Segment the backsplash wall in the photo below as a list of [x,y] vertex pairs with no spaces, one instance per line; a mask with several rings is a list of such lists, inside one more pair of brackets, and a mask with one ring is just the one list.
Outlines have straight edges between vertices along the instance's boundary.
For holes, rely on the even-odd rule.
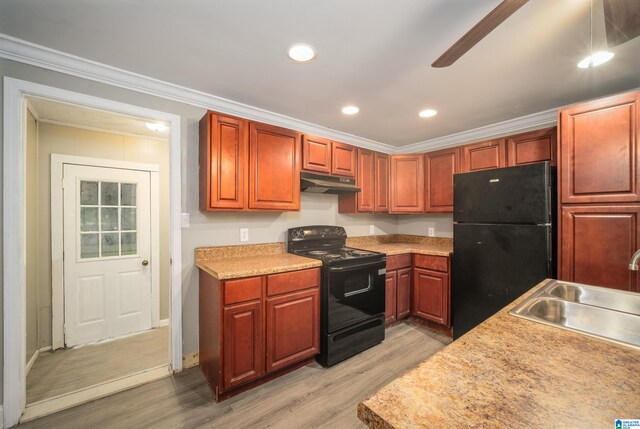
[[397,233],[401,234],[428,235],[428,228],[432,227],[435,228],[435,236],[453,238],[453,214],[430,214],[428,215],[401,215],[397,216]]

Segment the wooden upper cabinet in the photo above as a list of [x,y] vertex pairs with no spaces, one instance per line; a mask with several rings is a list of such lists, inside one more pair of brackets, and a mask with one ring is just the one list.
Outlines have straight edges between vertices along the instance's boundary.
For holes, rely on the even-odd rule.
[[638,187],[638,132],[640,92],[637,91],[571,106],[559,112],[560,136],[560,182],[561,202],[566,203],[635,202],[640,201]]
[[241,210],[245,208],[247,195],[246,180],[248,157],[248,141],[247,136],[248,122],[242,119],[221,115],[209,111],[200,121],[199,149],[200,177],[200,209],[205,211],[231,209],[236,210]]
[[303,151],[302,149],[303,160],[302,169],[312,171],[329,174],[331,171],[331,141],[327,139],[308,135],[303,135]]
[[550,128],[524,133],[509,137],[507,139],[508,166],[515,166],[546,161],[550,161],[552,165],[556,165],[557,139],[557,127]]
[[559,268],[559,279],[625,290],[638,290],[637,273],[627,268],[634,251],[640,247],[640,205],[633,205],[585,205],[563,206],[561,213],[561,242]]
[[357,206],[357,212],[373,212],[375,208],[375,157],[374,152],[364,149],[358,149],[357,152],[358,159],[357,176],[357,185],[362,190],[356,194]]
[[375,184],[374,201],[374,212],[389,212],[389,159],[388,155],[380,153],[374,153],[375,173],[374,180]]
[[301,136],[298,132],[266,124],[250,122],[249,138],[249,208],[254,209],[280,211],[289,211],[300,210],[300,158]]
[[461,148],[462,158],[461,172],[469,172],[504,167],[507,165],[506,154],[506,144],[504,139],[493,140],[466,145]]
[[453,175],[460,172],[459,148],[452,148],[428,153],[425,155],[426,171],[426,212],[453,212]]
[[332,160],[331,165],[331,174],[340,175],[350,177],[356,177],[356,148],[350,145],[333,141],[332,144],[331,156]]
[[419,213],[424,212],[424,155],[390,155],[390,213],[402,214],[405,213]]

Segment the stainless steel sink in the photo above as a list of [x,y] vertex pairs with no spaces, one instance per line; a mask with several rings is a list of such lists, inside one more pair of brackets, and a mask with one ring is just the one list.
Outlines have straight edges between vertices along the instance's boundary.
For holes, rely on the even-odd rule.
[[640,349],[640,294],[574,283],[552,280],[534,294],[510,311],[512,315],[533,321],[612,341],[621,344]]

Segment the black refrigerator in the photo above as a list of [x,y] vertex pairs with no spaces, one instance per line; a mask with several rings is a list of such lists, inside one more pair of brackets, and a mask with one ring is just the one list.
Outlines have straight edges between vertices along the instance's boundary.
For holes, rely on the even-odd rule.
[[554,278],[556,274],[555,250],[556,190],[555,168],[546,162],[534,164],[459,174],[454,175],[454,227],[452,273],[453,336],[455,340],[491,316],[545,278]]

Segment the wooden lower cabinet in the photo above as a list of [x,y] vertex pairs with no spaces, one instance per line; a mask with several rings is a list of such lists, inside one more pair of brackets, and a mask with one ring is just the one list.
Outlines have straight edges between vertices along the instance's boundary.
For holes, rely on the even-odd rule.
[[299,271],[233,280],[219,280],[203,271],[200,272],[199,305],[200,366],[214,393],[217,402],[299,366],[319,352],[320,305],[319,300],[320,268]]
[[449,275],[445,273],[418,268],[414,268],[413,273],[413,304],[412,315],[444,325],[449,325]]
[[229,389],[256,379],[262,375],[264,371],[263,359],[262,312],[262,304],[259,300],[251,302],[225,307],[223,311],[223,328],[224,336],[223,340],[224,358],[223,370],[224,382],[224,390]]
[[398,320],[409,317],[411,308],[411,266],[397,271],[396,300],[396,316]]
[[396,319],[396,305],[397,283],[397,271],[391,271],[386,273],[386,283],[385,310],[385,324],[393,323]]
[[304,291],[288,294],[266,299],[266,372],[274,371],[315,355],[319,353],[319,289],[315,288]]
[[563,280],[596,285],[623,290],[634,291],[638,290],[637,273],[627,268],[632,255],[640,245],[640,205],[564,205],[561,210],[561,252],[559,264],[559,278]]

